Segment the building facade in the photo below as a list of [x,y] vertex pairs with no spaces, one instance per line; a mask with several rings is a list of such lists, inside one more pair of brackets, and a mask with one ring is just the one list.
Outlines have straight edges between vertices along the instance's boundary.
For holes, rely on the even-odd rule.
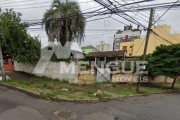
[[[172,45],[172,43],[175,44],[180,44],[180,34],[171,34],[171,26],[165,25],[161,25],[159,26],[155,26],[153,29],[154,32],[158,34],[159,35],[156,35],[153,33],[150,34],[149,41],[147,49],[147,54],[153,53],[155,50],[157,46],[164,45]],[[143,55],[144,48],[145,44],[145,40],[147,39],[143,38],[140,38],[142,39],[135,39],[134,41],[121,43],[120,46],[120,50],[127,50],[127,56],[139,56]]]
[[131,24],[130,26],[124,26],[124,31],[118,30],[118,31],[114,36],[113,50],[116,51],[120,50],[119,47],[120,49],[120,44],[126,42],[130,42],[134,40],[135,39],[139,39],[141,35],[141,29],[140,31],[138,26],[137,29],[132,29],[132,28]]
[[90,46],[81,47],[83,53],[87,54],[91,52],[99,52],[99,50],[93,46],[92,45],[88,45]]
[[107,44],[103,41],[101,41],[99,46],[98,44],[96,47],[99,51],[103,52],[106,51],[110,51],[110,44]]

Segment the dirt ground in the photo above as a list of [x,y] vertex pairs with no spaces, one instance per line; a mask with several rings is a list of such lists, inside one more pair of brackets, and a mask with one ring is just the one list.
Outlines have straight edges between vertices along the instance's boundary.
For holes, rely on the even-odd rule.
[[13,80],[29,80],[34,76],[32,75],[21,72],[10,71],[6,71],[6,75],[8,76]]

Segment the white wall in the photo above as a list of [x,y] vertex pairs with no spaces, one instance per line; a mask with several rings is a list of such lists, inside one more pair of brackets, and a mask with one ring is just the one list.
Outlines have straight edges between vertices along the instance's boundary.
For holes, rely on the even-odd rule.
[[[62,72],[59,71],[63,69],[60,69],[63,67],[61,66],[60,66],[60,62],[54,62],[49,62],[44,72],[42,73],[33,73],[35,66],[36,65],[31,65],[20,63],[19,63],[15,61],[14,63],[15,69],[15,71],[19,71],[24,72],[31,74],[33,74],[39,76],[45,76],[53,79],[66,80],[70,82],[71,83],[77,83],[78,75],[79,71],[78,68],[78,64],[77,66],[74,62],[72,66],[76,68],[74,70],[73,72],[71,71],[72,69],[70,71],[66,72],[65,71],[63,75]],[[67,66],[70,64],[63,62],[61,62],[62,63],[67,65]]]

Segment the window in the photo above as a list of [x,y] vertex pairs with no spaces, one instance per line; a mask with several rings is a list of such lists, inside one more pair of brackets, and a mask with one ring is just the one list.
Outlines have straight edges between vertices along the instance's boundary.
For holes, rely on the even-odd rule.
[[52,47],[48,47],[48,50],[52,50],[53,48]]
[[131,52],[129,55],[130,56],[132,56]]
[[123,50],[127,50],[127,46],[123,46]]
[[133,46],[130,46],[130,48],[133,48]]

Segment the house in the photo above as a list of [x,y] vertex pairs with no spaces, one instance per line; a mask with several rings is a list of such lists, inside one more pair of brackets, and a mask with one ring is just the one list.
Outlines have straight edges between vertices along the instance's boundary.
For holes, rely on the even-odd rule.
[[81,48],[83,52],[83,53],[87,54],[91,52],[99,52],[101,50],[99,50],[93,46],[91,45],[83,47],[81,47]]
[[[123,61],[124,60],[126,55],[126,51],[122,51],[124,50],[120,51],[114,51],[98,52],[92,52],[87,55],[89,57],[94,59],[94,62],[91,62],[91,67],[94,66],[94,70],[96,75],[96,82],[111,82],[111,78],[112,74],[107,71],[111,71],[111,72],[115,70],[114,68],[119,69],[119,60]],[[116,63],[113,62],[118,62],[118,66]],[[103,68],[108,67],[105,69]],[[97,67],[98,66],[100,67]]]
[[75,61],[78,60],[76,61],[81,60],[85,58],[83,53],[79,51],[73,50],[71,50],[71,57],[70,55],[71,59],[71,60]]
[[[150,34],[149,41],[147,49],[147,54],[153,53],[155,50],[157,46],[164,45],[172,45],[172,43],[175,44],[180,44],[180,34],[171,34],[171,26],[165,25],[158,25],[160,26],[155,26],[153,29],[154,32],[158,34],[159,35],[155,35],[155,34],[151,32]],[[134,41],[130,41],[121,43],[119,49],[122,50],[126,50],[127,52],[127,57],[132,57],[141,56],[143,53],[146,39],[144,38],[140,38],[142,39],[135,39]],[[160,37],[161,36],[163,37]],[[171,42],[168,42],[169,41]]]

